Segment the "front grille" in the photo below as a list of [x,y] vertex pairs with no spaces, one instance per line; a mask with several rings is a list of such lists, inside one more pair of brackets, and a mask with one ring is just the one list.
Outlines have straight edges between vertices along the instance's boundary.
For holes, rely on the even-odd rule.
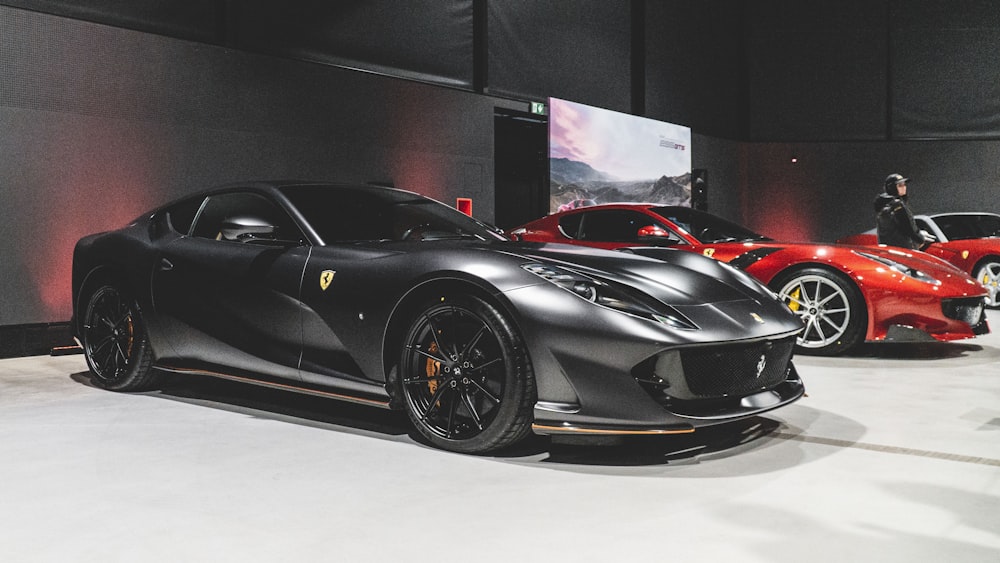
[[686,386],[694,398],[707,398],[747,394],[774,386],[784,381],[795,342],[793,337],[784,340],[688,349],[681,350],[681,358]]
[[974,298],[964,298],[946,299],[942,300],[942,312],[946,317],[964,322],[972,327],[974,327],[982,322],[984,313],[984,300],[980,297]]
[[641,386],[659,403],[667,406],[674,401],[699,401],[740,397],[773,388],[783,382],[788,376],[795,340],[793,336],[784,339],[695,347],[663,352],[636,366],[632,374]]

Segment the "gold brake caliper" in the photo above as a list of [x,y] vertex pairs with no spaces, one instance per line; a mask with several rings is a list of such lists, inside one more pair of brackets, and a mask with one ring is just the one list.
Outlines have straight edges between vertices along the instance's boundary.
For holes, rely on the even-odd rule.
[[[441,369],[441,363],[429,357],[426,361],[425,373],[429,380],[428,385],[429,391],[433,397],[434,394],[440,382],[434,379],[440,377]],[[435,354],[439,350],[436,342],[432,342],[429,347],[428,352],[430,354]]]
[[127,331],[128,337],[127,348],[126,353],[128,358],[132,358],[132,350],[134,345],[135,337],[135,331],[133,322],[133,318],[130,313],[127,318]]

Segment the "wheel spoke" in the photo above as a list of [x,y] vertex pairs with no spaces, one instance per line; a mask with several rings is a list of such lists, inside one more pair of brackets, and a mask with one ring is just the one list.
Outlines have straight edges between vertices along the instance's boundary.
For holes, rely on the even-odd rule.
[[455,435],[456,414],[458,406],[458,401],[452,400],[449,403],[448,414],[446,426],[446,436],[452,439]]
[[820,318],[836,331],[839,332],[846,327],[846,323],[838,324],[834,322],[825,315]]
[[[446,354],[445,350],[438,338],[439,330],[436,324],[432,318],[425,313],[424,318],[426,321],[435,344],[438,350],[445,354]],[[437,361],[441,361],[440,359],[436,358],[431,358]]]
[[499,357],[494,359],[477,366],[468,369],[472,372],[479,372],[491,366],[492,365],[503,361],[503,358]]
[[822,307],[832,300],[841,296],[839,293],[834,292],[822,300],[817,302],[816,305],[818,307]]
[[440,384],[437,388],[428,402],[427,407],[420,416],[421,421],[427,421],[430,415],[432,410],[439,408],[441,399],[446,390],[450,389],[449,385]]
[[471,381],[473,385],[481,391],[484,395],[487,398],[495,405],[500,404],[501,400],[492,393],[488,388],[473,379],[469,381]]
[[818,282],[815,282],[816,288],[815,293],[815,297],[810,304],[815,305],[819,304],[821,298],[821,294],[822,284]]
[[480,431],[483,430],[482,420],[481,417],[468,393],[462,392],[460,395],[476,426]]
[[488,328],[484,323],[472,338],[463,348],[459,353],[463,358],[467,352],[475,347],[479,342],[485,333],[486,334],[488,332]]
[[[416,346],[411,345],[407,345],[405,349],[415,352],[420,355],[422,355],[432,360],[443,363],[447,363],[449,361],[442,357],[436,356]],[[438,349],[441,350],[440,345],[438,345]],[[436,344],[436,337],[435,342]]]

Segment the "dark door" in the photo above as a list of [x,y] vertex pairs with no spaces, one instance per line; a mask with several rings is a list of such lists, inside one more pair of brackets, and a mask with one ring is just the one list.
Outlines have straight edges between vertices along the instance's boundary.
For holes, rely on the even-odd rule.
[[547,123],[543,117],[508,112],[495,114],[494,168],[495,188],[495,224],[502,229],[509,229],[546,215],[549,211],[548,132]]
[[[301,277],[311,248],[300,244],[303,238],[298,228],[283,210],[263,195],[246,192],[234,192],[210,197],[199,212],[189,236],[174,239],[164,246],[153,277],[153,300],[158,314],[171,322],[175,328],[167,333],[177,363],[188,361],[288,378],[296,378],[302,342],[300,291]],[[278,227],[271,240],[249,237],[233,241],[223,224],[235,218]]]

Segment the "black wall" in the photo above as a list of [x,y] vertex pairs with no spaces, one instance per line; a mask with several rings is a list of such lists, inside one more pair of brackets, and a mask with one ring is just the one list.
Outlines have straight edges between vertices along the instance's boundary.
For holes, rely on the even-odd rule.
[[0,208],[0,326],[66,321],[70,316],[70,264],[73,245],[84,234],[120,227],[144,211],[186,193],[215,184],[257,178],[323,178],[347,181],[390,183],[452,203],[456,197],[472,197],[480,215],[492,217],[493,101],[467,92],[329,66],[274,57],[0,6],[0,192],[4,203]]

